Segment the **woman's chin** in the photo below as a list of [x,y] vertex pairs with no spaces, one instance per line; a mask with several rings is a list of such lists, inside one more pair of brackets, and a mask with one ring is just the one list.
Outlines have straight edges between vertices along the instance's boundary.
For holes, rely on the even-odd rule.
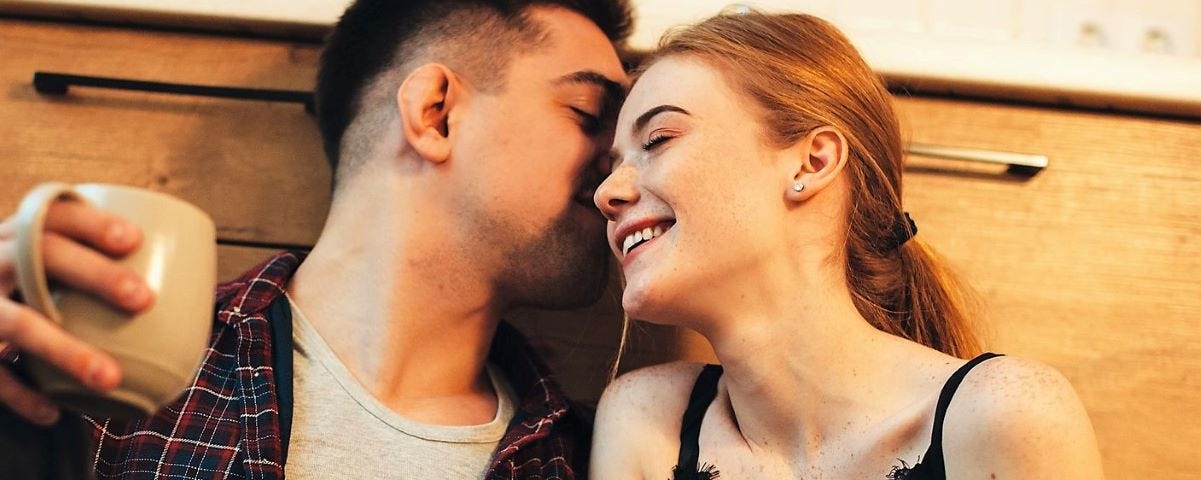
[[627,284],[623,292],[622,301],[622,307],[624,311],[629,317],[644,321],[655,323],[657,317],[654,313],[656,309],[652,296],[646,289]]
[[675,325],[672,314],[675,310],[662,292],[652,288],[641,288],[640,286],[627,284],[622,296],[622,307],[626,314],[631,318],[652,323],[667,325]]

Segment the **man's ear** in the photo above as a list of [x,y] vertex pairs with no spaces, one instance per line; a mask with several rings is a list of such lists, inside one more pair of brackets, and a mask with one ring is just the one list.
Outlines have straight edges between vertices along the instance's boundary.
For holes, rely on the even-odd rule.
[[406,142],[423,158],[434,163],[442,163],[450,157],[451,147],[449,121],[451,111],[462,95],[462,84],[451,69],[441,64],[431,63],[422,65],[410,73],[401,84],[396,95],[397,106],[401,121],[402,132]]
[[789,150],[791,158],[789,162],[790,167],[785,188],[787,200],[801,202],[815,195],[833,182],[840,175],[848,160],[848,146],[844,135],[834,127],[824,126],[813,130]]

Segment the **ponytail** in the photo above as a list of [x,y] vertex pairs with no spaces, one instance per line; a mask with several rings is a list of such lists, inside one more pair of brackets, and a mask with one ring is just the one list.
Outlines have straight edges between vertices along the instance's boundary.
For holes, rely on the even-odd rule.
[[970,358],[980,353],[981,347],[973,329],[968,307],[970,303],[957,279],[944,265],[942,259],[921,240],[915,237],[893,251],[879,254],[851,251],[848,256],[848,278],[856,307],[869,323],[879,330],[907,339],[960,358]]

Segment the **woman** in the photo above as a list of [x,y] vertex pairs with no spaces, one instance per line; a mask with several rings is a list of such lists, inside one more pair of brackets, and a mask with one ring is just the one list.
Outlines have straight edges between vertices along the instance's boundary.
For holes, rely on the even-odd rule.
[[622,303],[631,317],[694,329],[711,342],[722,367],[675,363],[636,371],[617,380],[603,395],[597,419],[591,477],[599,479],[735,479],[821,478],[844,479],[1100,478],[1102,474],[1094,434],[1080,401],[1067,381],[1050,367],[1019,358],[981,356],[953,283],[921,241],[901,202],[902,146],[889,95],[846,39],[830,25],[811,16],[748,14],[716,17],[668,37],[635,83],[618,121],[612,171],[594,198],[609,221],[609,239],[627,279]]

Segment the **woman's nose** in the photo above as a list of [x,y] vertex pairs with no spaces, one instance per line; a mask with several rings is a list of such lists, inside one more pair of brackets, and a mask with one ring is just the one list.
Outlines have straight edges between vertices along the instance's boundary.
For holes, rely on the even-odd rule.
[[635,169],[628,164],[621,164],[609,174],[607,178],[601,183],[594,195],[594,202],[606,218],[610,221],[615,221],[622,210],[638,201],[638,192],[633,180],[636,175]]

